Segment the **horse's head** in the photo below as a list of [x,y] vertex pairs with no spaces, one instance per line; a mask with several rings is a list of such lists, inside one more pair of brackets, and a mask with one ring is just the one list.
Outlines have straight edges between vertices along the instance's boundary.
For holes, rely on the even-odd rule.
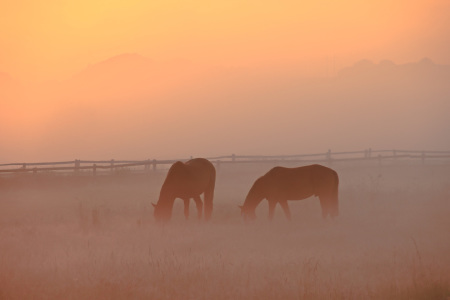
[[156,221],[159,222],[166,222],[170,220],[171,216],[171,210],[166,207],[165,207],[159,203],[156,204],[152,203],[152,204],[154,208],[154,214],[153,212]]
[[243,205],[238,207],[241,209],[241,215],[243,218],[245,222],[252,221],[256,219],[256,215],[254,210],[251,210],[246,207]]

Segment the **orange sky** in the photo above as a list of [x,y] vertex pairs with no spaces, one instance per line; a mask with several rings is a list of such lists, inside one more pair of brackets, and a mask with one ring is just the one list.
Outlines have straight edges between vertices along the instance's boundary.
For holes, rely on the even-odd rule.
[[187,59],[197,63],[228,66],[286,64],[297,63],[320,75],[324,70],[323,63],[332,56],[338,66],[349,65],[360,59],[366,58],[374,60],[391,59],[397,62],[416,61],[425,55],[440,63],[450,63],[449,24],[447,20],[450,10],[450,3],[445,0],[379,0],[363,1],[357,0],[335,1],[252,1],[248,0],[230,1],[155,1],[133,0],[126,1],[96,0],[62,1],[58,0],[3,0],[0,5],[0,72],[6,72],[19,79],[32,80],[60,79],[78,72],[87,66],[121,53],[138,53],[158,61],[177,59]]
[[[401,65],[428,57],[437,64],[450,64],[450,0],[345,0],[286,1],[274,0],[183,1],[111,0],[1,0],[0,9],[0,160],[7,161],[70,159],[143,158],[155,157],[164,158],[227,154],[231,152],[254,154],[283,154],[325,151],[330,148],[346,151],[365,147],[439,149],[448,147],[448,142],[438,137],[440,132],[448,132],[448,90],[445,70],[426,62],[410,68]],[[398,64],[392,70],[396,81],[385,83],[382,76],[376,80],[347,80],[345,76],[333,81],[339,69],[351,66],[362,58],[377,62],[388,59]],[[429,77],[416,77],[414,70]],[[308,81],[304,76],[322,79]]]

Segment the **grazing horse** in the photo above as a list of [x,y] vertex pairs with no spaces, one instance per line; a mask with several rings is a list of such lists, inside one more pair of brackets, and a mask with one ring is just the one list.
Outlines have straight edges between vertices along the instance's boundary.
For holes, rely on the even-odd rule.
[[288,220],[292,217],[286,200],[301,200],[314,195],[319,197],[322,211],[323,218],[326,218],[329,214],[332,218],[338,215],[338,187],[339,181],[337,173],[333,170],[321,165],[315,164],[302,167],[292,168],[278,167],[274,167],[264,175],[256,180],[250,190],[241,209],[241,213],[245,220],[256,218],[255,211],[256,207],[263,199],[267,199],[269,203],[269,219],[272,220],[274,215],[274,210],[277,203],[280,204]]
[[172,213],[175,198],[181,198],[184,202],[184,214],[187,220],[189,216],[189,202],[192,197],[195,201],[198,213],[198,219],[202,218],[203,203],[200,197],[201,194],[204,194],[204,207],[205,219],[209,220],[212,214],[214,190],[215,186],[216,171],[212,163],[206,159],[202,158],[197,158],[189,160],[185,163],[178,161],[171,166],[169,170],[166,178],[162,186],[157,204],[151,203],[154,207],[154,216],[157,221],[166,221],[170,220]]

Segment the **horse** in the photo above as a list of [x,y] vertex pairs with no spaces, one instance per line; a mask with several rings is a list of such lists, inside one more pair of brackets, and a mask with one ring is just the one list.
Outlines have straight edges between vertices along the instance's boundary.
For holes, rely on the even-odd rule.
[[322,213],[324,220],[329,215],[333,218],[339,215],[338,206],[338,188],[339,180],[337,172],[325,166],[315,164],[306,166],[293,168],[289,168],[277,166],[273,168],[255,181],[248,194],[243,205],[239,206],[244,220],[252,220],[256,218],[255,211],[256,207],[263,199],[267,199],[269,204],[269,220],[273,219],[276,203],[280,204],[288,220],[291,220],[291,215],[287,201],[290,200],[302,200],[314,195],[319,197]]
[[202,219],[203,203],[199,195],[204,194],[204,215],[207,222],[211,217],[213,206],[213,202],[216,174],[215,168],[211,162],[203,158],[195,158],[184,163],[180,161],[175,162],[170,168],[161,189],[159,199],[156,204],[152,203],[154,207],[154,216],[157,221],[165,222],[170,220],[172,213],[174,202],[176,198],[181,198],[184,202],[184,215],[187,220],[189,216],[189,202],[192,197],[196,204],[198,215],[198,219]]

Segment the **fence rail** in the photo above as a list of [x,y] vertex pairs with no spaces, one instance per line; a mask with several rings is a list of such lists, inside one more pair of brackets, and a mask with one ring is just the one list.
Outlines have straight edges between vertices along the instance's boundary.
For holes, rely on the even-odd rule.
[[[289,162],[308,163],[312,162],[332,164],[334,162],[378,161],[379,164],[386,160],[392,160],[407,159],[418,160],[422,162],[439,159],[444,160],[450,160],[450,151],[428,151],[406,150],[377,150],[368,149],[361,151],[333,152],[329,149],[328,152],[307,154],[285,155],[237,155],[233,154],[224,156],[206,157],[217,165],[236,163],[240,164],[245,163],[276,163]],[[144,170],[156,170],[158,165],[170,165],[178,161],[186,161],[189,159],[149,160],[106,160],[102,161],[96,160],[76,160],[70,161],[48,162],[20,163],[10,163],[0,164],[0,175],[31,172],[35,173],[39,172],[64,171],[70,171],[77,173],[84,170],[91,171],[93,175],[97,175],[97,170],[113,170],[123,168],[144,167]]]

